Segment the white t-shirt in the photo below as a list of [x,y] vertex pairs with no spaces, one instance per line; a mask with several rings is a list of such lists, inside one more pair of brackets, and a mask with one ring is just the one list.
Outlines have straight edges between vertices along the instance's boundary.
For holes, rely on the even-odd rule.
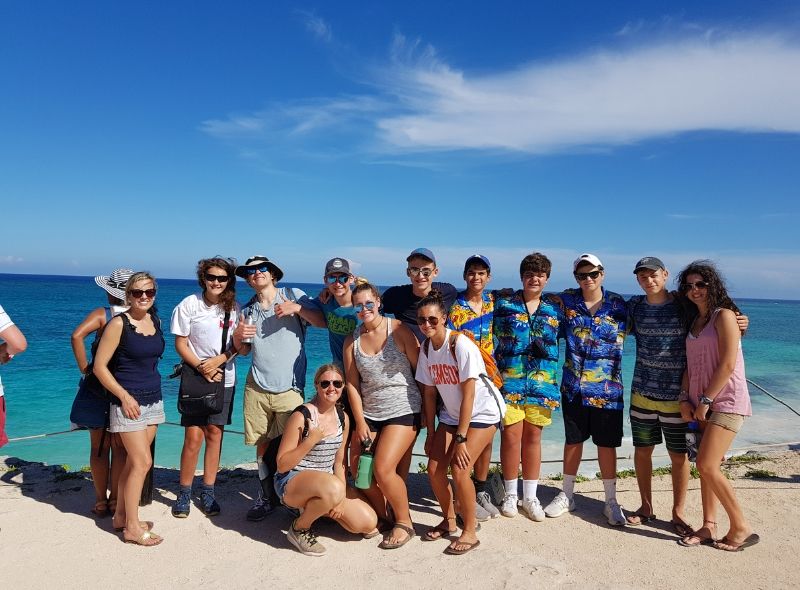
[[[220,350],[223,330],[224,310],[217,304],[210,306],[205,303],[201,293],[195,293],[183,299],[173,311],[171,319],[171,331],[174,335],[187,337],[189,347],[200,360],[221,354]],[[225,349],[230,347],[238,320],[240,309],[238,303],[230,313],[228,334]],[[225,387],[231,387],[235,385],[236,376],[235,367],[235,358],[227,363],[225,375]]]
[[[0,332],[14,325],[7,313],[6,313],[3,308],[0,304]],[[2,382],[0,379],[0,396],[4,396],[4,391],[3,389]]]
[[424,345],[420,349],[416,373],[416,380],[426,385],[435,385],[443,401],[443,405],[439,413],[439,421],[449,426],[458,426],[462,395],[460,384],[469,379],[475,379],[475,393],[471,421],[483,424],[497,424],[500,420],[500,414],[496,403],[479,375],[487,372],[478,347],[466,337],[460,335],[456,341],[455,351],[457,360],[453,358],[449,342],[450,332],[449,328],[446,333],[445,341],[440,349],[435,349],[432,342],[429,345],[429,358],[425,354]]

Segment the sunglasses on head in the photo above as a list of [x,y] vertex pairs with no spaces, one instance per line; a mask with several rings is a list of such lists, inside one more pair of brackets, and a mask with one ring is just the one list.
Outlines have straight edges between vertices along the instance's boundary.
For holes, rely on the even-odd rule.
[[331,275],[325,277],[325,282],[330,285],[332,285],[338,282],[343,285],[347,283],[350,277],[347,275],[337,275],[335,276]]
[[369,301],[362,304],[355,304],[354,309],[356,313],[362,313],[365,309],[369,311],[373,311],[375,307],[375,302]]
[[321,389],[327,389],[331,384],[337,389],[341,389],[344,385],[343,381],[339,380],[323,380],[318,383]]
[[433,316],[423,317],[425,316],[417,316],[417,324],[421,326],[422,325],[429,324],[434,327],[435,327],[439,324],[440,318]]
[[602,271],[597,270],[589,272],[577,272],[573,275],[580,281],[584,281],[590,278],[594,280],[598,278],[602,272]]
[[263,266],[254,267],[250,267],[244,270],[245,275],[250,276],[254,275],[257,272],[265,273],[269,270],[267,265],[261,265]]
[[141,289],[131,289],[129,292],[132,297],[138,299],[144,295],[149,298],[155,297],[156,291],[155,287],[150,289],[143,290]]
[[206,282],[213,282],[215,281],[221,283],[225,283],[229,281],[229,277],[226,275],[217,275],[208,273],[204,273],[204,278]]
[[414,267],[407,268],[407,275],[414,277],[420,275],[426,278],[428,277],[433,273],[433,269],[425,268]]
[[693,283],[688,283],[684,284],[683,289],[686,293],[695,289],[707,289],[709,285],[706,281],[701,280]]

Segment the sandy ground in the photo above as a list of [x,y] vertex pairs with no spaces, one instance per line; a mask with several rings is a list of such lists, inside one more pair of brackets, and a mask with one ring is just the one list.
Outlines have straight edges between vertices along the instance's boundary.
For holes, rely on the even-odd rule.
[[[654,479],[655,513],[662,518],[652,526],[609,528],[601,514],[603,497],[601,481],[594,480],[576,485],[577,511],[537,524],[521,515],[513,519],[499,518],[482,524],[480,547],[465,556],[445,556],[446,541],[423,543],[418,537],[397,551],[378,550],[379,538],[364,541],[327,522],[316,527],[329,553],[320,559],[302,556],[284,538],[291,515],[281,508],[257,524],[243,519],[256,486],[254,470],[242,467],[220,473],[216,493],[224,512],[210,519],[194,507],[188,519],[180,520],[169,515],[178,475],[174,469],[156,469],[154,502],[140,511],[142,519],[155,521],[155,530],[166,539],[160,546],[148,549],[124,543],[111,529],[110,518],[97,519],[89,512],[93,496],[88,475],[9,458],[0,459],[0,584],[4,588],[116,588],[197,586],[238,588],[275,587],[436,588],[459,585],[463,588],[514,588],[547,586],[569,588],[797,588],[800,583],[797,524],[800,513],[800,452],[791,450],[767,455],[767,461],[732,467],[733,484],[754,529],[761,535],[762,543],[734,555],[708,547],[680,548],[669,524],[672,495],[669,476]],[[409,475],[412,512],[418,534],[439,521],[438,509],[424,474]],[[639,500],[635,478],[619,479],[618,496],[625,509],[636,510]],[[701,522],[699,480],[690,481],[689,516],[695,526]],[[544,481],[538,494],[544,505],[558,492],[560,482]],[[742,477],[750,468],[772,471],[776,476],[762,480]],[[720,536],[727,530],[727,519],[720,511]]]

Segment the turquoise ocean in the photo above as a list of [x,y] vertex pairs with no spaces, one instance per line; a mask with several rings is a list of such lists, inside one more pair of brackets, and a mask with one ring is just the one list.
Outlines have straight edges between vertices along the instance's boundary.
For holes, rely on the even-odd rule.
[[[92,277],[51,276],[0,274],[0,303],[28,338],[28,350],[0,368],[8,409],[6,430],[10,439],[70,430],[69,413],[80,377],[69,345],[71,332],[91,310],[106,304],[105,292],[96,286]],[[800,324],[800,301],[742,299],[736,301],[750,318],[750,328],[743,342],[747,377],[800,411],[800,334],[793,329]],[[751,386],[753,413],[734,442],[734,448],[800,441],[800,417]],[[79,431],[13,442],[0,449],[0,454],[77,469],[88,464],[88,433]],[[255,461],[254,448],[243,445],[243,436],[230,431],[242,431],[242,390],[250,359],[242,357],[237,364],[238,379],[233,421],[224,439],[222,464],[231,466]],[[172,310],[180,300],[199,289],[195,280],[159,279],[158,284],[157,308],[167,333]],[[183,437],[183,428],[165,425],[159,428],[155,461],[162,467],[178,466]],[[178,381],[165,378],[178,360],[170,335],[166,334],[167,348],[160,365],[168,422],[179,423],[176,401]],[[555,414],[553,425],[545,429],[543,437],[543,456],[546,473],[560,471],[563,428],[559,414]],[[310,328],[307,336],[308,384],[312,383],[313,372],[330,357],[326,330]],[[635,339],[627,338],[625,346],[624,375],[628,394],[635,355]],[[313,296],[323,288],[321,284],[285,283]],[[239,301],[244,302],[250,295],[250,288],[238,280]],[[631,454],[630,430],[626,420],[626,438],[620,456]],[[597,465],[586,460],[581,471],[594,474]],[[588,459],[596,456],[591,445],[587,445],[583,456]],[[493,447],[495,458],[499,457],[499,441]],[[313,385],[306,388],[306,397],[313,395]],[[620,461],[620,468],[629,466],[628,462]],[[411,467],[425,459],[417,457]],[[422,439],[416,444],[421,454]],[[666,453],[662,446],[655,454]]]

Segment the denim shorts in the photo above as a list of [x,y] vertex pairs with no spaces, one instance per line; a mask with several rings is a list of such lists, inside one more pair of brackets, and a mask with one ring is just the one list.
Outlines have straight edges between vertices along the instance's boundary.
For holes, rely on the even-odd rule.
[[300,474],[302,471],[295,470],[291,470],[285,473],[277,473],[274,477],[274,486],[276,493],[280,498],[281,502],[285,504],[284,497],[287,485],[291,479]]
[[164,423],[166,419],[164,410],[163,399],[150,405],[140,405],[140,415],[138,419],[130,419],[125,416],[120,405],[111,404],[110,408],[110,424],[108,430],[113,433],[122,432],[133,432],[143,430],[152,425],[156,425]]

